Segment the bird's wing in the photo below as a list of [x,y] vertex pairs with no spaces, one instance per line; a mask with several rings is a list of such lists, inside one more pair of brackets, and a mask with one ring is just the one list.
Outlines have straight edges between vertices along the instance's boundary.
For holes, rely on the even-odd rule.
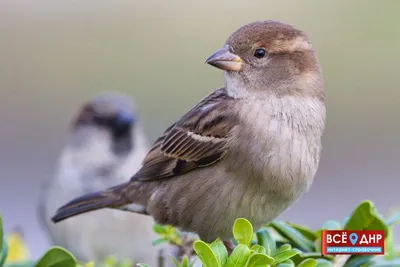
[[194,169],[211,165],[222,159],[228,149],[228,138],[232,130],[238,123],[238,114],[232,111],[236,101],[226,93],[226,88],[221,88],[207,96],[178,121],[166,130],[162,136],[156,141],[144,160],[142,168],[135,174],[132,180],[148,181],[174,177],[188,172]]

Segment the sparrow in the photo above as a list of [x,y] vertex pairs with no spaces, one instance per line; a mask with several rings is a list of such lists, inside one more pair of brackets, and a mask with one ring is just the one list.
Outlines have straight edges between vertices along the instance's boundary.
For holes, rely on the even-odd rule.
[[146,156],[140,169],[126,182],[108,189],[76,198],[59,208],[52,218],[53,222],[59,222],[70,217],[93,210],[110,208],[151,215],[157,223],[172,225],[184,231],[197,233],[204,242],[211,242],[218,238],[228,241],[232,236],[232,225],[238,217],[249,219],[255,230],[276,218],[310,188],[319,164],[322,146],[321,141],[325,126],[326,113],[324,88],[321,69],[317,57],[307,36],[304,32],[290,25],[276,21],[267,20],[250,23],[235,31],[221,48],[207,59],[206,63],[224,71],[225,86],[216,90],[204,98],[180,119],[170,126],[156,141]]
[[99,262],[112,255],[121,260],[128,259],[156,264],[157,250],[152,245],[152,241],[158,237],[152,231],[153,221],[151,217],[114,210],[104,210],[83,215],[56,225],[52,223],[50,219],[58,207],[71,199],[81,195],[95,192],[125,182],[126,178],[139,169],[149,147],[142,128],[136,117],[133,103],[127,96],[113,92],[107,92],[98,95],[85,103],[70,125],[65,146],[62,151],[54,177],[46,181],[41,194],[39,213],[42,222],[53,244],[63,246],[72,252],[79,260]]

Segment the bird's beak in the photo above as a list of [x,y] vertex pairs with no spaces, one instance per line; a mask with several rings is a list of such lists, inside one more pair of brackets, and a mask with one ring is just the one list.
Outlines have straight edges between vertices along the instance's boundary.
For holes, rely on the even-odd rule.
[[208,58],[207,57],[206,63],[207,63],[213,66],[226,71],[239,71],[242,69],[243,61],[239,56],[230,52],[230,48],[227,44],[225,46],[217,51]]
[[120,112],[116,114],[115,119],[115,120],[117,123],[123,125],[121,124],[132,125],[135,121],[135,117],[132,115],[128,113],[124,112]]

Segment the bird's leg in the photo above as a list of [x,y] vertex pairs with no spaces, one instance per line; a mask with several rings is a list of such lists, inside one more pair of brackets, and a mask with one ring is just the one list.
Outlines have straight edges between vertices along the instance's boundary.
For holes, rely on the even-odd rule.
[[193,246],[194,238],[188,233],[183,233],[182,236],[181,241],[182,239],[182,244],[179,246],[177,247],[179,248],[178,255],[178,259],[181,260],[184,255],[188,256],[189,258],[193,255],[195,255],[193,248]]
[[232,240],[224,240],[223,243],[227,249],[228,253],[228,255],[230,255],[234,249],[235,247],[234,242],[233,244]]

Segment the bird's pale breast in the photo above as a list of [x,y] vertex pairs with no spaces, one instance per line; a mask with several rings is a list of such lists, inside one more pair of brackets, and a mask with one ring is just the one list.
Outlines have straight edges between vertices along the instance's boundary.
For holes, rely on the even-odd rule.
[[318,166],[321,149],[321,139],[325,122],[325,105],[318,99],[288,96],[284,97],[272,97],[265,101],[253,101],[243,104],[242,121],[246,122],[236,130],[236,139],[242,141],[231,144],[237,148],[231,150],[242,155],[238,155],[232,158],[231,168],[237,168],[234,173],[241,173],[247,189],[247,193],[243,195],[242,204],[243,208],[250,207],[244,213],[251,218],[257,227],[275,218],[309,189],[313,180]]
[[230,238],[233,221],[239,217],[244,217],[250,220],[256,229],[274,219],[303,194],[311,185],[318,165],[321,147],[321,137],[323,130],[325,117],[324,104],[315,99],[295,99],[289,97],[278,99],[271,99],[267,101],[257,101],[245,102],[242,108],[242,123],[234,129],[229,151],[222,161],[211,167],[200,169],[192,173],[184,175],[167,186],[169,191],[159,194],[168,210],[170,223],[179,225],[185,230],[197,232],[205,241],[212,241],[216,238]]

